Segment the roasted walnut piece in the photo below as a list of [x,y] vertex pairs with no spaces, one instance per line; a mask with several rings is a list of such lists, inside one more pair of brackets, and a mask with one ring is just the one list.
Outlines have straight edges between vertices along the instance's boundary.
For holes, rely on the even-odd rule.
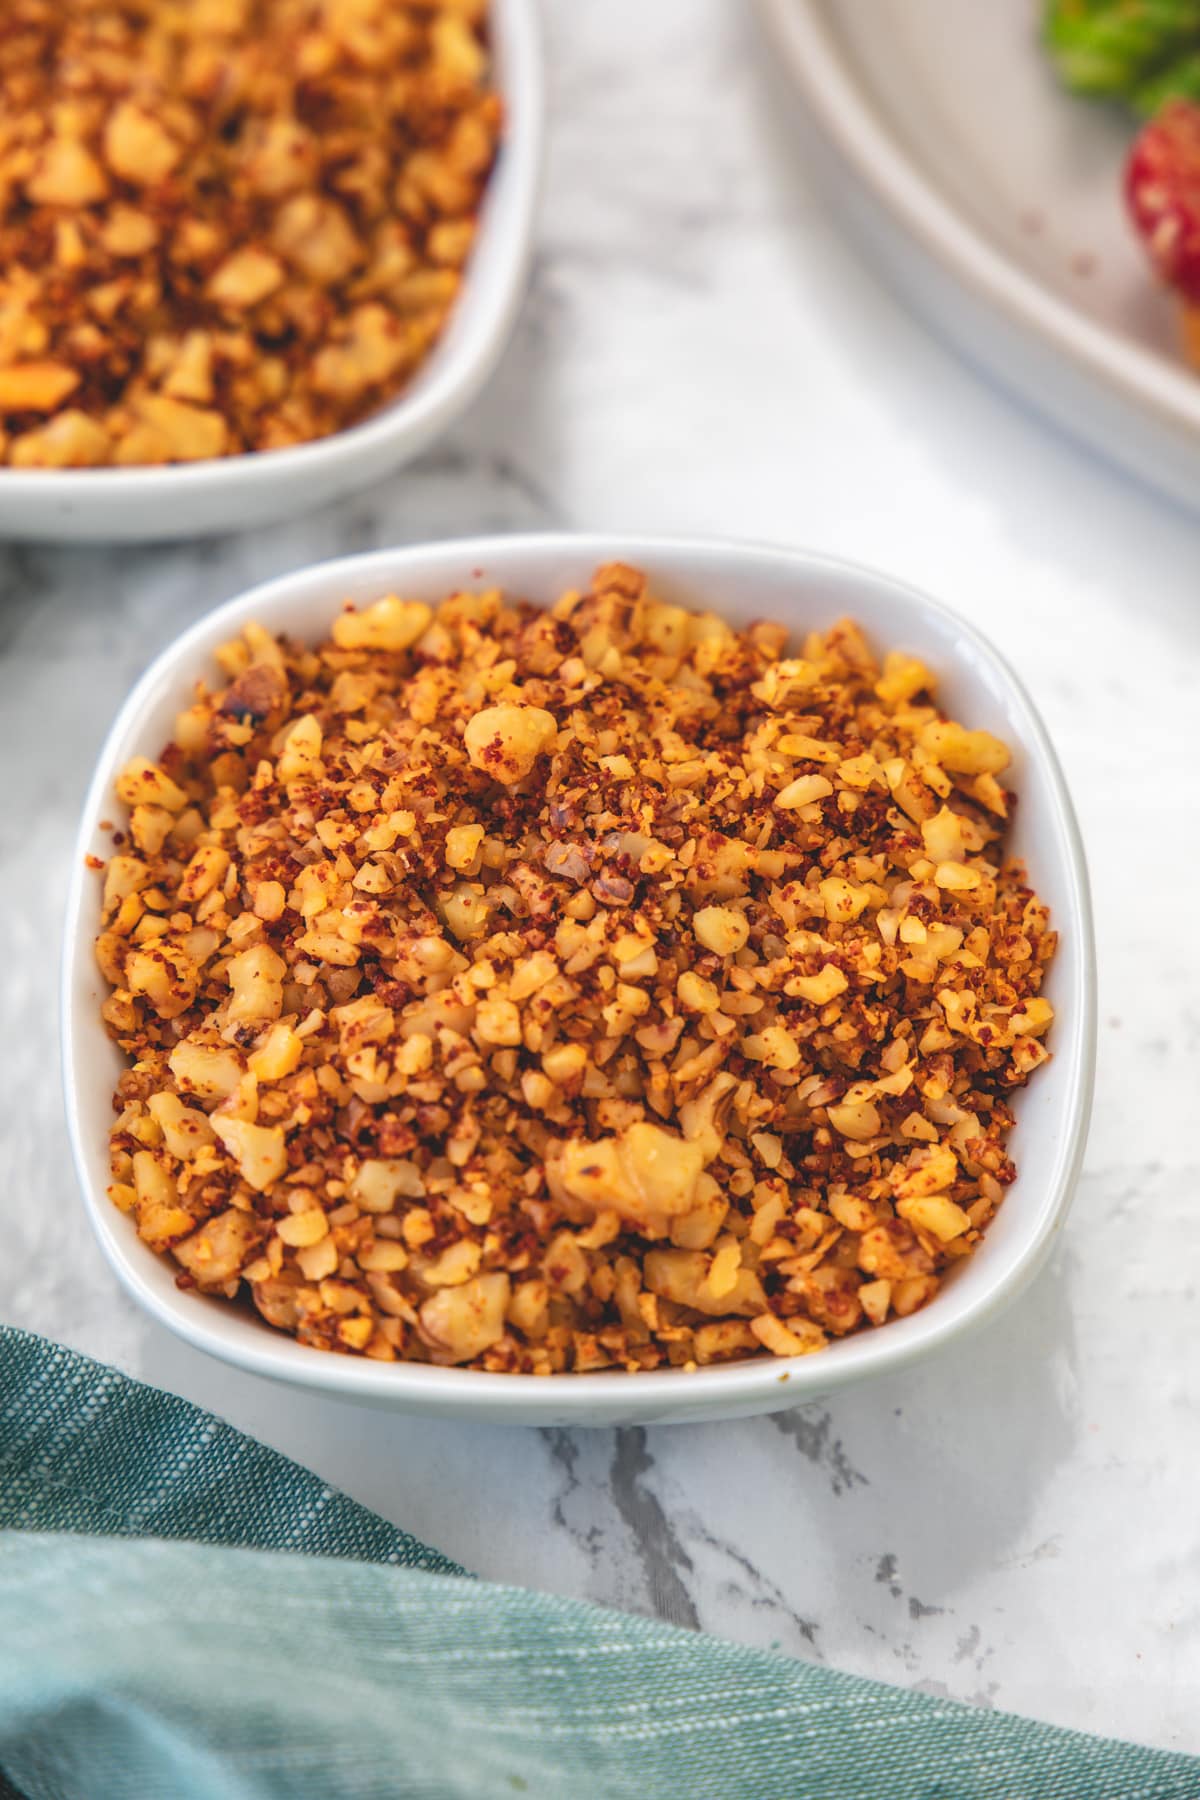
[[1046,909],[1004,855],[1006,746],[938,710],[933,671],[900,652],[878,661],[853,623],[811,634],[796,656],[777,625],[730,626],[655,599],[637,570],[611,564],[545,612],[490,591],[454,593],[436,607],[394,596],[340,615],[317,649],[250,627],[219,656],[225,686],[199,690],[157,763],[135,759],[116,783],[130,820],[105,870],[99,962],[112,987],[103,1015],[130,1062],[115,1095],[111,1195],[154,1249],[175,1257],[182,1285],[254,1301],[267,1320],[312,1346],[528,1373],[705,1364],[767,1352],[789,1357],[920,1308],[980,1238],[1015,1172],[1005,1152],[1011,1093],[1042,1063],[1052,1010],[1039,991],[1055,944]]
[[353,424],[405,387],[441,333],[459,288],[499,135],[501,104],[489,85],[485,0],[4,0],[0,8],[0,461],[24,468],[173,463],[301,444]]

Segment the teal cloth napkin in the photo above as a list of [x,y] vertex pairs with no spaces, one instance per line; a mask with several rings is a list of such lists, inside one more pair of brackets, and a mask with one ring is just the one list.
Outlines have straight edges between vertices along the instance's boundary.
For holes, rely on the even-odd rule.
[[209,1414],[45,1341],[0,1327],[0,1770],[21,1800],[510,1800],[708,1800],[1200,1800],[1200,1761],[969,1708],[565,1599],[484,1583]]

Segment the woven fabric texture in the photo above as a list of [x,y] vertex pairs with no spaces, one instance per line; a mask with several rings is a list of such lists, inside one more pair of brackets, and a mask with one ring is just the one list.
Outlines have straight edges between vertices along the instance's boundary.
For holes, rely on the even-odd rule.
[[508,1800],[708,1800],[1200,1800],[1200,1761],[976,1710],[576,1602],[478,1582],[297,1467],[187,1404],[22,1333],[0,1330],[0,1769],[24,1800],[259,1800],[314,1794],[325,1800]]

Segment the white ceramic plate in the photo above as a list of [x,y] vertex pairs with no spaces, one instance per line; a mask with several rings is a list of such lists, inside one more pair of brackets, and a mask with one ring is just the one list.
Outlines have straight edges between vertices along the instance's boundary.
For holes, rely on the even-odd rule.
[[[71,877],[64,949],[63,1026],[66,1094],[72,1145],[91,1221],[107,1258],[128,1291],[157,1319],[190,1343],[256,1374],[397,1409],[519,1423],[599,1425],[736,1416],[778,1409],[909,1362],[946,1345],[993,1314],[1025,1284],[1045,1258],[1065,1214],[1082,1157],[1093,1078],[1095,979],[1091,918],[1083,853],[1068,796],[1047,734],[1018,680],[972,626],[932,600],[879,574],[805,553],[719,543],[576,536],[526,536],[400,549],[332,562],[276,580],[217,609],[188,630],[146,673],[124,706],[104,746],[85,806]],[[433,601],[460,587],[494,584],[543,604],[587,580],[596,565],[618,557],[646,568],[658,593],[743,623],[766,616],[801,631],[852,614],[882,647],[906,646],[938,670],[943,704],[972,724],[992,729],[1015,747],[1012,782],[1021,795],[1012,847],[1027,859],[1033,882],[1050,903],[1062,938],[1047,990],[1059,1015],[1050,1040],[1055,1055],[1018,1099],[1013,1151],[1020,1173],[980,1248],[924,1311],[798,1360],[765,1359],[699,1370],[525,1377],[401,1363],[387,1365],[304,1347],[240,1308],[176,1289],[170,1264],[153,1254],[107,1198],[110,1097],[123,1062],[99,1018],[105,988],[91,949],[99,921],[100,883],[84,859],[112,852],[100,820],[112,817],[114,776],[133,753],[158,755],[199,674],[216,679],[211,653],[251,619],[298,635],[321,636],[343,600],[369,601],[389,591]]]
[[953,342],[1098,452],[1191,505],[1200,500],[1200,377],[1181,361],[1172,298],[1157,286],[1122,211],[1121,170],[1136,126],[1121,111],[1072,97],[1059,87],[1038,42],[1039,0],[757,0],[759,14],[810,119],[833,148],[849,215],[895,283]]
[[389,474],[420,453],[466,409],[492,373],[509,337],[522,296],[530,255],[541,168],[544,98],[536,0],[492,0],[491,23],[496,79],[505,104],[505,138],[484,199],[476,243],[465,273],[463,291],[443,336],[411,385],[396,399],[356,427],[295,448],[158,468],[34,471],[0,468],[0,539],[116,541],[163,540],[245,528],[321,506]]

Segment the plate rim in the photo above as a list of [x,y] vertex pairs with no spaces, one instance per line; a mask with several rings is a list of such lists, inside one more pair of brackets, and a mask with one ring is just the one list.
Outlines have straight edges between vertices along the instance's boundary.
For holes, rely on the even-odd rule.
[[[830,26],[828,0],[753,0],[759,19],[816,124],[853,175],[903,228],[920,249],[1005,322],[1053,349],[1079,374],[1137,409],[1200,452],[1200,381],[1181,360],[1178,369],[1118,331],[1100,323],[1053,293],[997,248],[960,213],[910,157],[864,93]],[[887,12],[881,7],[876,23],[886,30]]]

